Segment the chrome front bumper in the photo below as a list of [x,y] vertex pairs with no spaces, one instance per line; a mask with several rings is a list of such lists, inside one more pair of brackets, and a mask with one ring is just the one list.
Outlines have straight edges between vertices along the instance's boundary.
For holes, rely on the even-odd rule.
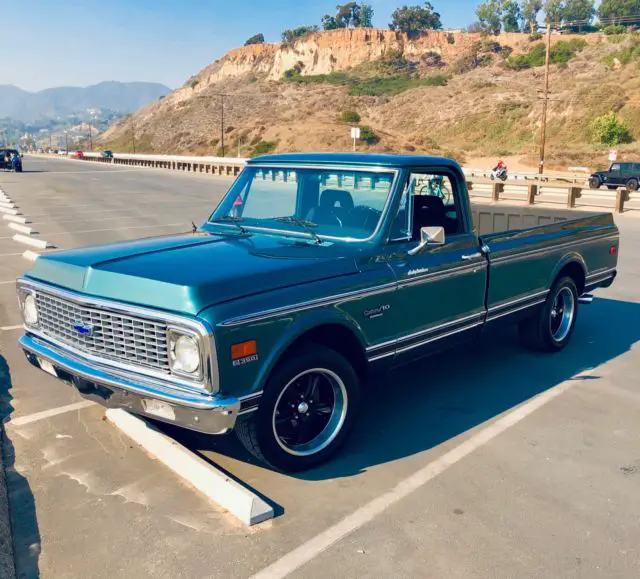
[[[122,408],[131,412],[189,429],[210,434],[224,434],[234,427],[241,405],[240,400],[234,397],[209,396],[178,389],[173,385],[139,374],[121,373],[109,367],[88,362],[46,341],[26,333],[19,341],[29,362],[42,370],[40,360],[44,360],[52,365],[59,379],[75,387],[83,397],[93,400],[109,408]],[[151,400],[159,400],[169,405],[173,411],[175,419],[168,419],[146,410],[145,403]]]

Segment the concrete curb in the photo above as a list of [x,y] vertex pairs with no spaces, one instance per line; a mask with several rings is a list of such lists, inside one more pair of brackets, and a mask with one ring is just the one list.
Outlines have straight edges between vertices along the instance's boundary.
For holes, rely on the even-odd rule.
[[10,215],[3,215],[2,217],[4,220],[9,221],[14,223],[25,224],[30,222],[26,219],[28,218],[18,216]]
[[4,426],[0,424],[0,576],[4,579],[15,579],[16,577],[11,521],[8,498],[4,459],[4,445],[5,439]]
[[32,235],[36,233],[33,229],[33,228],[23,225],[15,223],[9,223],[8,226],[9,228],[24,234],[28,235]]
[[22,254],[22,257],[28,260],[29,261],[34,262],[41,256],[38,253],[28,250]]
[[109,420],[153,456],[185,481],[231,513],[246,525],[253,525],[274,518],[274,509],[254,493],[233,480],[174,440],[163,434],[147,422],[121,409],[108,409],[105,414]]
[[51,248],[55,247],[50,243],[45,240],[32,238],[25,235],[20,234],[16,234],[11,238],[15,241],[38,248],[43,249]]
[[0,205],[0,213],[3,213],[9,215],[19,215],[19,211],[17,209],[13,209],[2,207]]

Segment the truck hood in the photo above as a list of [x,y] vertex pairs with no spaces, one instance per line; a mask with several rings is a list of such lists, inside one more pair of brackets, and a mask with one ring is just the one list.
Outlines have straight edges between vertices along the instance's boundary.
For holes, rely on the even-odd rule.
[[338,246],[329,244],[318,245],[288,238],[265,235],[241,236],[225,236],[200,232],[133,241],[54,253],[40,257],[26,278],[96,297],[195,315],[205,308],[219,303],[281,288],[354,273],[357,271],[354,257],[343,243]]

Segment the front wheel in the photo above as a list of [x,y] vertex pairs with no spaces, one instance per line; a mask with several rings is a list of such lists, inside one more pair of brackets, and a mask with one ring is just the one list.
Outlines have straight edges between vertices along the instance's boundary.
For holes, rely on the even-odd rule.
[[508,176],[507,173],[504,173],[499,176],[500,180],[504,182],[507,181]]
[[346,441],[355,420],[359,406],[359,380],[351,364],[337,352],[319,345],[312,345],[297,351],[295,355],[284,361],[268,381],[258,409],[253,413],[241,418],[236,427],[236,434],[245,447],[258,459],[276,469],[286,472],[294,472],[310,469],[327,461]]
[[578,309],[578,292],[574,280],[569,277],[562,277],[555,282],[548,295],[544,305],[537,314],[521,322],[519,326],[520,337],[525,346],[533,350],[545,352],[557,352],[561,350],[569,343],[576,324]]

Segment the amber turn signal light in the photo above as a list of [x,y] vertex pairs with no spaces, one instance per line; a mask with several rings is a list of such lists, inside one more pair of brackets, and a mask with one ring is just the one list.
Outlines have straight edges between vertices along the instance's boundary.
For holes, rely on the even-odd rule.
[[257,352],[257,343],[255,340],[251,340],[236,344],[231,346],[231,356],[232,360],[236,360],[244,358],[255,355]]

